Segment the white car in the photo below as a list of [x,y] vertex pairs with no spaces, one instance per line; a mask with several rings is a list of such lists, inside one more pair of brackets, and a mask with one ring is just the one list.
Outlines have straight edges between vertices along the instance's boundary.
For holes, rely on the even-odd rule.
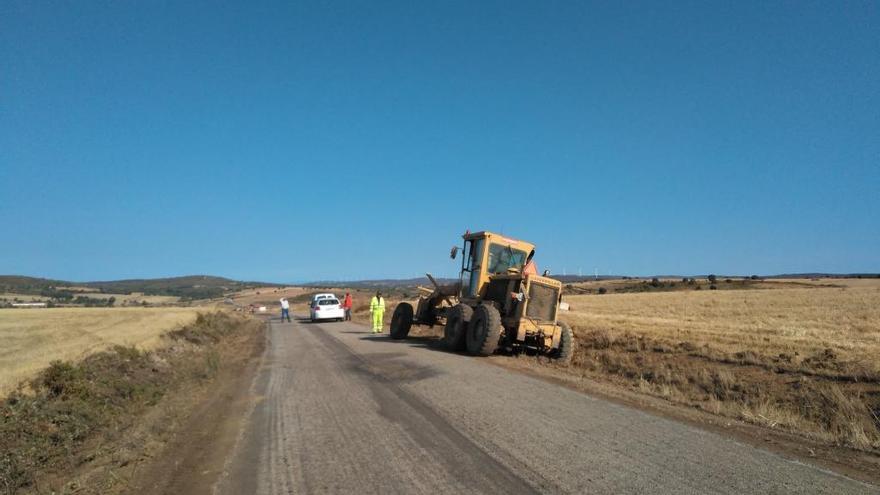
[[330,293],[320,293],[314,295],[309,305],[310,308],[314,307],[316,302],[321,299],[338,299],[334,294]]
[[320,320],[335,320],[342,321],[344,318],[344,311],[339,300],[334,297],[332,298],[321,298],[313,302],[310,312],[311,321],[314,322]]

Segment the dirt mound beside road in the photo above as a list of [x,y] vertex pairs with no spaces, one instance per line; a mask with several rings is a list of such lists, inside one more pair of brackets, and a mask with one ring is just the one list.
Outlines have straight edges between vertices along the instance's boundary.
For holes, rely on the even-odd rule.
[[114,493],[129,489],[137,467],[161,451],[179,425],[220,375],[234,373],[260,348],[263,322],[223,312],[201,313],[194,322],[168,334],[165,346],[151,352],[120,346],[90,356],[80,362],[54,362],[27,385],[10,395],[0,407],[0,488],[6,493]]

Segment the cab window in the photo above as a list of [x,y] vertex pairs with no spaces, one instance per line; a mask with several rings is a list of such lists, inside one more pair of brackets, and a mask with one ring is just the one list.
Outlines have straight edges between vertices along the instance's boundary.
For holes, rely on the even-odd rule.
[[493,274],[506,273],[511,267],[522,271],[527,255],[525,252],[517,249],[513,249],[511,246],[494,243],[490,243],[488,257],[488,273]]

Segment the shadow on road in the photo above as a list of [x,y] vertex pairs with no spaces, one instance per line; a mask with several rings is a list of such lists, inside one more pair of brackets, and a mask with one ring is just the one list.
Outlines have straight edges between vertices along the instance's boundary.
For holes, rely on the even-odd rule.
[[[399,344],[405,344],[411,347],[420,348],[436,351],[465,356],[470,356],[466,351],[457,352],[448,350],[440,337],[424,337],[416,336],[398,340],[392,339],[385,333],[383,338],[370,338],[367,336],[361,338],[361,340],[372,342],[379,342]],[[541,353],[534,349],[522,347],[499,346],[499,348],[495,351],[495,355],[512,357],[520,355],[534,357],[542,357]],[[339,332],[342,333],[361,333],[359,332]]]
[[442,343],[441,339],[434,337],[409,337],[400,340],[392,339],[385,332],[380,338],[376,338],[376,336],[366,336],[361,338],[361,340],[374,343],[388,343],[409,345],[409,347],[422,348],[434,351],[449,352]]

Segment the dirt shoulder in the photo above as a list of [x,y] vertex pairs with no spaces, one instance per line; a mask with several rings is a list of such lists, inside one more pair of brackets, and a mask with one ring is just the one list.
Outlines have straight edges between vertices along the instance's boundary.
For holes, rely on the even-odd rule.
[[265,335],[252,333],[234,341],[224,342],[219,352],[225,362],[216,380],[193,395],[180,396],[182,416],[162,447],[153,455],[144,459],[140,466],[134,466],[124,492],[143,495],[172,493],[201,494],[212,494],[214,484],[224,471],[227,454],[233,450],[242,430],[241,423],[247,416],[257,398],[251,395],[251,383],[261,363],[261,358],[266,344]]

